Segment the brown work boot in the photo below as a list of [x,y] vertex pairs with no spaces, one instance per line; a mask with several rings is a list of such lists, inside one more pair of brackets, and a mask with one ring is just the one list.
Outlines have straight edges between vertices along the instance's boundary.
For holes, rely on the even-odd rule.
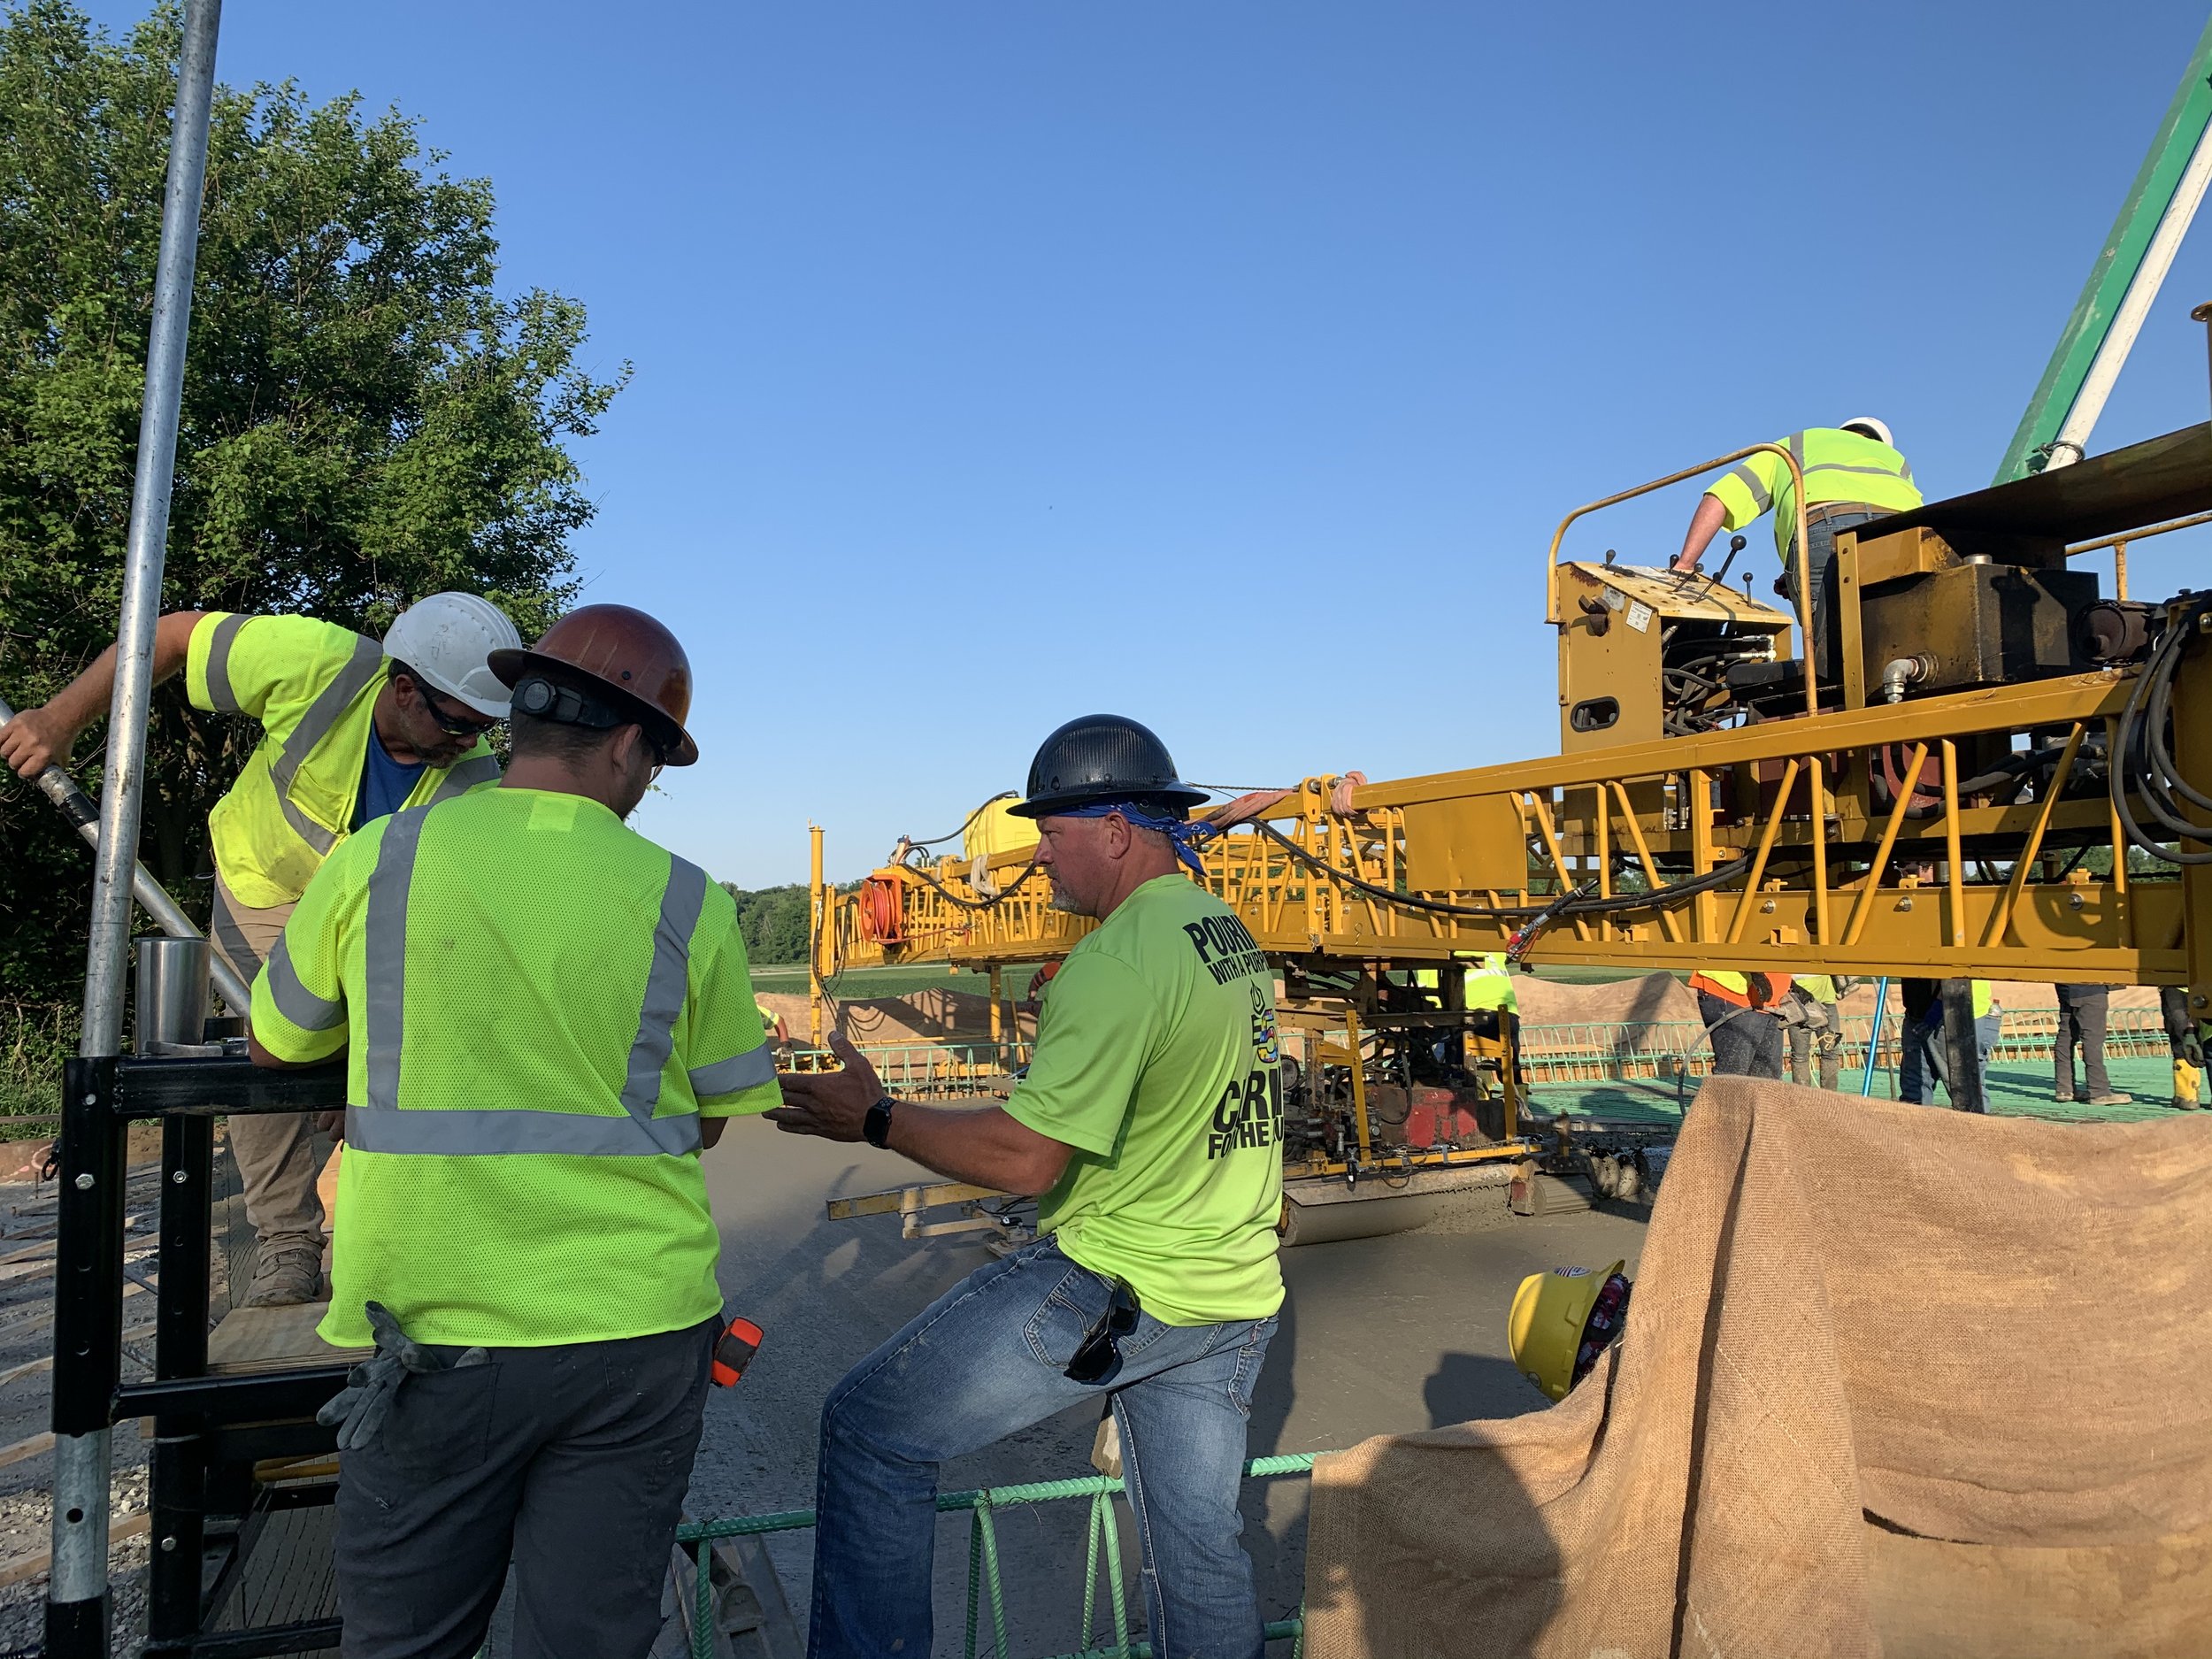
[[327,1299],[322,1282],[323,1242],[319,1234],[295,1233],[271,1235],[257,1240],[256,1264],[251,1284],[241,1307],[256,1308],[310,1303]]
[[2098,1107],[2133,1103],[2133,1095],[2114,1092],[2108,1092],[2088,1098],[2086,1104]]

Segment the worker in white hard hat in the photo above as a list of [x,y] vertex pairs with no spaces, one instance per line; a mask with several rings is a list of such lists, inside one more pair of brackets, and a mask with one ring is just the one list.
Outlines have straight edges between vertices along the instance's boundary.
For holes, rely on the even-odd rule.
[[[1841,677],[1839,645],[1832,621],[1839,601],[1832,546],[1837,533],[1921,505],[1923,497],[1886,423],[1862,415],[1832,428],[1808,428],[1780,439],[1805,473],[1813,640],[1802,648],[1807,659],[1816,662],[1820,683],[1839,684]],[[1740,464],[1707,489],[1700,503],[1673,568],[1685,572],[1696,570],[1705,549],[1721,529],[1738,530],[1770,510],[1784,574],[1777,588],[1796,607],[1795,486],[1787,465],[1772,451],[1761,451]]]
[[[396,811],[496,783],[501,772],[485,734],[508,717],[510,694],[488,664],[491,651],[520,646],[516,626],[494,603],[473,594],[437,593],[400,614],[381,642],[311,617],[184,611],[162,615],[155,629],[154,683],[184,672],[188,701],[202,710],[246,714],[260,723],[263,735],[238,778],[209,816],[216,884],[210,933],[214,950],[250,985],[309,881],[334,848],[365,824]],[[321,1299],[324,1210],[315,1189],[319,1168],[307,1115],[252,1115],[231,1118],[228,1132],[257,1247],[252,1279],[238,1305],[273,1306]],[[112,645],[61,692],[0,727],[0,757],[27,779],[67,757],[75,739],[111,702],[116,655]]]

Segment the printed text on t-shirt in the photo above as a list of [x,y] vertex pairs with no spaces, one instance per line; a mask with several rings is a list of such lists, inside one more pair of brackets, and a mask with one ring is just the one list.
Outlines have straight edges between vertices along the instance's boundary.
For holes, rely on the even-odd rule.
[[1266,973],[1265,957],[1248,928],[1234,916],[1222,914],[1184,924],[1183,928],[1213,979],[1221,985],[1241,976]]

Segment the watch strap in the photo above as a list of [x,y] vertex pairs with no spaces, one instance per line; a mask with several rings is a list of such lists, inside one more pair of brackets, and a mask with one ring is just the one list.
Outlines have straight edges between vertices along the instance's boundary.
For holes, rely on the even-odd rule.
[[879,1149],[887,1149],[895,1102],[887,1094],[869,1108],[864,1120],[863,1129],[864,1140]]

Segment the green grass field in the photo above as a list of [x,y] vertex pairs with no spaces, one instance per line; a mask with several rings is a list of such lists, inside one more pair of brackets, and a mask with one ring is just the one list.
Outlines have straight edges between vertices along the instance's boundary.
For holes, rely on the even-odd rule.
[[[950,989],[981,995],[988,995],[987,975],[979,972],[926,964],[849,969],[839,977],[834,993],[846,997],[895,996],[923,989]],[[804,995],[808,987],[807,969],[803,964],[754,964],[750,972],[757,990],[778,995]],[[1539,968],[1536,978],[1568,984],[1599,984],[1643,977],[1644,971],[1587,967]],[[1010,966],[1004,971],[1004,983],[1018,995],[1025,992],[1035,971],[1033,966]]]
[[[935,964],[849,969],[840,974],[831,987],[833,995],[846,999],[897,996],[928,989],[947,989],[987,997],[989,987],[987,974]],[[750,973],[757,991],[776,995],[806,995],[809,977],[803,964],[754,965]],[[1016,996],[1025,994],[1036,969],[1033,966],[1007,967],[1003,974],[1004,986]]]

